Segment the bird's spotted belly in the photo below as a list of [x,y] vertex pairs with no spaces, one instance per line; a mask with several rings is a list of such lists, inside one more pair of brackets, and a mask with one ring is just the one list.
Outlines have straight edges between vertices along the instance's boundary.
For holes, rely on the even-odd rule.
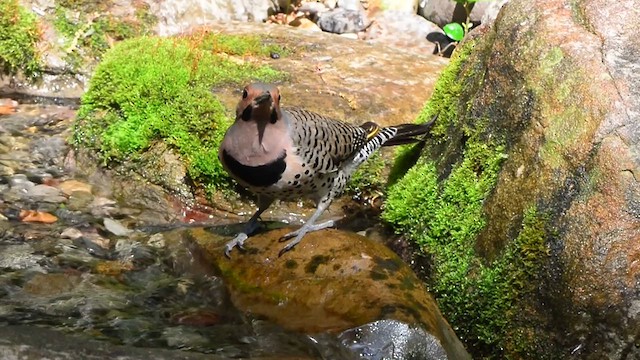
[[250,187],[250,191],[256,194],[286,201],[295,201],[303,199],[309,199],[318,201],[327,194],[332,193],[336,195],[341,193],[345,187],[347,178],[345,174],[341,173],[321,174],[317,173],[313,176],[305,175],[304,172],[300,173],[294,173],[292,177],[287,171],[284,176],[276,183],[267,187]]

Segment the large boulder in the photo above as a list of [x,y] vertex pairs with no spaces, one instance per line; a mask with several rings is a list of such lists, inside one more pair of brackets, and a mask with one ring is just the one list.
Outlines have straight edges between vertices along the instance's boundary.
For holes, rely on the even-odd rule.
[[[279,257],[278,253],[284,244],[277,240],[291,228],[274,230],[251,237],[246,244],[247,252],[233,252],[231,260],[224,256],[224,244],[230,238],[199,228],[189,230],[178,230],[163,234],[168,242],[183,242],[197,245],[199,255],[203,257],[218,270],[226,282],[234,305],[242,311],[257,316],[264,316],[288,330],[306,333],[338,332],[380,320],[396,320],[422,329],[439,341],[438,348],[443,348],[449,359],[462,359],[470,357],[441,313],[432,297],[409,267],[395,254],[383,245],[356,234],[334,230],[319,231],[307,234],[301,243],[292,250]],[[421,358],[429,354],[422,353]]]
[[479,28],[458,50],[458,55],[437,86],[433,97],[422,112],[424,119],[439,113],[434,139],[418,164],[390,190],[385,218],[423,247],[433,258],[432,287],[444,313],[476,355],[495,355],[516,358],[552,358],[565,357],[625,359],[638,357],[640,253],[639,185],[638,128],[640,81],[640,45],[634,23],[640,13],[632,0],[620,1],[513,0],[506,4],[492,27]]

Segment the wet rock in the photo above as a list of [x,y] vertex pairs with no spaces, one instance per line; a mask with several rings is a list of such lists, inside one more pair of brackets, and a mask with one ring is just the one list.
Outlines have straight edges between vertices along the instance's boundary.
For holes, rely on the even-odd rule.
[[13,189],[17,191],[21,191],[21,190],[25,191],[35,186],[35,185],[32,181],[28,180],[27,176],[24,174],[16,174],[16,175],[9,177],[8,182],[9,186]]
[[110,250],[110,241],[96,234],[84,234],[82,237],[74,240],[74,243],[78,248],[83,249],[89,254],[97,258],[104,259],[113,259],[114,256]]
[[54,187],[41,184],[39,184],[32,187],[28,188],[25,194],[25,198],[28,198],[34,201],[44,202],[51,203],[61,203],[66,202],[67,199],[60,190]]
[[125,236],[129,235],[132,231],[124,226],[119,222],[110,218],[106,218],[102,221],[107,231],[117,236]]
[[96,263],[93,269],[95,273],[105,275],[112,276],[116,276],[120,275],[124,272],[133,270],[135,268],[131,262],[119,261],[101,261]]
[[76,180],[72,179],[71,180],[67,180],[61,183],[57,187],[66,195],[70,195],[75,192],[81,192],[92,193],[92,187],[90,184]]
[[0,352],[5,359],[37,360],[46,359],[87,360],[96,360],[114,358],[125,360],[147,360],[151,358],[159,360],[215,360],[220,358],[215,355],[163,349],[145,348],[130,346],[117,345],[107,342],[96,341],[85,336],[71,335],[38,326],[11,325],[0,327],[0,336],[3,340],[0,344]]
[[7,176],[11,176],[15,174],[15,170],[11,167],[6,165],[0,164],[0,176],[4,176],[3,177]]
[[359,327],[342,332],[339,337],[343,344],[364,359],[421,359],[440,360],[455,359],[452,357],[448,357],[446,352],[437,338],[418,327],[413,326],[394,320],[380,320]]
[[13,114],[15,112],[18,105],[18,102],[14,100],[7,98],[0,98],[0,116],[3,115]]
[[158,233],[151,236],[150,236],[147,242],[147,245],[156,248],[163,248],[165,247],[165,243],[164,236],[162,233]]
[[38,184],[42,184],[47,182],[51,180],[53,176],[51,173],[44,169],[38,168],[34,168],[32,169],[28,169],[25,173],[26,176],[28,180]]
[[19,215],[22,222],[34,222],[50,224],[55,222],[59,219],[57,217],[49,213],[41,211],[29,210],[22,210]]
[[67,208],[72,211],[77,211],[84,210],[90,207],[94,199],[93,195],[91,193],[84,191],[75,191],[69,195],[67,202]]
[[64,230],[63,230],[61,234],[60,235],[61,237],[71,239],[76,239],[82,236],[82,231],[79,230],[75,228],[68,228]]
[[440,340],[448,355],[457,359],[468,358],[466,351],[438,310],[436,303],[426,291],[422,283],[404,263],[389,249],[355,234],[332,230],[309,233],[295,249],[278,258],[278,253],[284,244],[277,240],[290,229],[275,230],[252,237],[245,245],[247,253],[234,252],[231,260],[223,256],[223,243],[229,239],[201,229],[165,232],[165,239],[171,238],[173,242],[187,239],[201,247],[205,257],[219,268],[231,288],[231,297],[235,305],[244,311],[267,317],[286,328],[302,332],[338,331],[382,319],[394,319],[419,326]]
[[68,146],[62,137],[55,136],[51,137],[40,138],[34,141],[31,148],[33,161],[46,166],[57,165],[62,165],[64,157],[68,149]]
[[28,244],[16,244],[14,245],[6,245],[4,246],[0,245],[0,269],[23,270],[27,269],[40,272],[44,272],[44,270],[38,263],[45,258],[45,256],[34,254],[34,250],[32,246]]
[[72,291],[80,282],[80,276],[60,273],[55,273],[53,274],[36,274],[28,281],[23,285],[23,291],[33,296],[55,296]]

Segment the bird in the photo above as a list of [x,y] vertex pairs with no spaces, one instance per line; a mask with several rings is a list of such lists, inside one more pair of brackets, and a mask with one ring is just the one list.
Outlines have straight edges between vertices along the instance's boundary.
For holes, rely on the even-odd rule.
[[404,124],[386,127],[382,127],[371,121],[356,125],[331,118],[300,108],[280,106],[281,95],[278,87],[274,84],[252,83],[245,87],[236,108],[236,118],[227,130],[219,147],[218,156],[223,167],[238,183],[256,196],[258,209],[246,224],[241,233],[225,244],[224,254],[229,258],[233,248],[244,249],[244,243],[259,227],[258,221],[262,213],[267,210],[276,199],[286,201],[312,199],[317,205],[315,211],[300,228],[284,235],[280,241],[291,240],[279,251],[279,256],[294,248],[307,233],[335,226],[332,220],[315,223],[336,197],[342,193],[352,173],[380,147],[413,143],[423,141],[436,120],[437,115],[427,124]]

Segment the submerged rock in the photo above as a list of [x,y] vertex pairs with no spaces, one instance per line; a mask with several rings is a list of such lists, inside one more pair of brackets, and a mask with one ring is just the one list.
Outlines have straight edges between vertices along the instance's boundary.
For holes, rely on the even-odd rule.
[[341,331],[382,319],[391,319],[418,326],[439,340],[450,359],[463,359],[469,356],[445,319],[441,315],[436,303],[409,267],[390,250],[380,243],[376,243],[356,234],[333,230],[320,231],[308,234],[297,247],[278,258],[278,253],[284,244],[277,240],[290,229],[281,229],[254,236],[246,242],[246,253],[233,253],[230,260],[223,255],[223,246],[228,237],[222,237],[204,229],[198,228],[189,230],[178,230],[164,234],[166,238],[183,239],[198,245],[206,259],[218,268],[230,288],[232,302],[241,310],[255,315],[264,316],[288,329],[306,333]]

